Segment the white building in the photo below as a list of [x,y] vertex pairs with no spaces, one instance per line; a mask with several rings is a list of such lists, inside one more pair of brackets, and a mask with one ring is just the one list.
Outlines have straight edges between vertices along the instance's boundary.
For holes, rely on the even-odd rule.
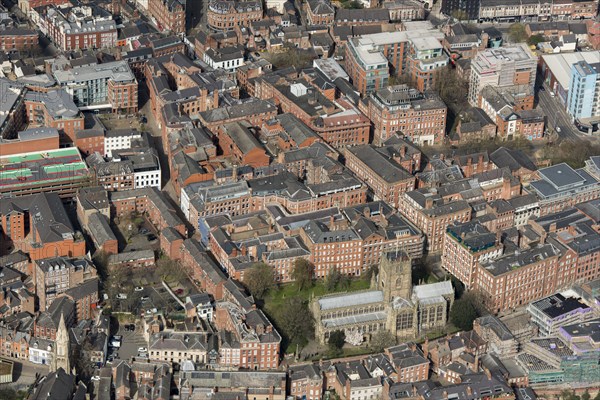
[[566,297],[561,294],[556,294],[531,303],[527,307],[527,311],[531,316],[531,322],[539,328],[539,336],[553,336],[558,334],[558,329],[564,326],[583,323],[589,321],[595,317],[593,309],[579,299],[574,297]]
[[109,158],[112,157],[112,151],[115,150],[130,149],[132,144],[132,140],[139,140],[143,137],[141,133],[135,129],[118,129],[116,130],[110,130],[105,133],[104,144],[105,153],[104,156]]
[[266,0],[266,8],[269,9],[274,9],[279,13],[284,15],[285,11],[284,5],[287,0]]
[[198,317],[208,321],[212,321],[214,312],[214,309],[210,295],[206,293],[202,293],[198,294],[194,294],[186,297],[186,306],[188,303],[196,309],[196,313]]
[[243,51],[237,47],[225,47],[218,49],[208,49],[204,54],[203,61],[213,68],[218,69],[223,69],[233,74],[238,68],[244,64],[244,58]]
[[52,341],[39,338],[31,338],[29,346],[29,361],[36,364],[47,365],[52,365],[54,341]]
[[190,360],[195,363],[204,364],[207,360],[207,341],[205,333],[183,333],[161,332],[151,336],[149,346],[149,359],[155,361],[162,361],[181,364],[184,360]]

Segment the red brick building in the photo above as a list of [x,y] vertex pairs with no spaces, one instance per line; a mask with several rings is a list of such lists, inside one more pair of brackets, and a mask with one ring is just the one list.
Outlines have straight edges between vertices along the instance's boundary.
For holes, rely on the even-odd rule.
[[100,154],[105,154],[105,135],[103,129],[83,129],[75,132],[75,139],[74,144],[81,152],[85,157],[96,152]]
[[42,193],[34,195],[3,199],[0,203],[0,222],[2,229],[3,240],[10,240],[17,249],[29,254],[32,261],[44,258],[61,256],[62,257],[80,257],[86,254],[85,241],[82,234],[74,229],[69,219],[59,196],[54,193]]
[[396,157],[386,154],[386,147],[382,148],[383,151],[371,145],[362,145],[353,147],[346,148],[344,153],[346,158],[346,166],[370,187],[373,191],[377,199],[383,200],[392,206],[397,207],[402,194],[415,188],[416,178],[403,168],[399,162],[406,154],[406,147],[401,147]]
[[16,138],[12,139],[5,139],[0,142],[0,153],[2,156],[6,156],[23,153],[23,150],[26,148],[28,152],[41,152],[49,150],[55,150],[59,148],[59,135],[57,129],[51,129],[36,128],[18,132]]
[[25,97],[25,110],[30,127],[45,127],[56,128],[60,134],[60,142],[63,144],[76,144],[76,133],[84,128],[84,117],[65,90],[55,90],[47,92],[37,92],[29,91]]
[[253,0],[213,0],[208,3],[207,18],[207,23],[210,29],[217,31],[227,31],[232,30],[239,26],[248,27],[253,22],[262,20],[263,16],[262,2]]
[[316,118],[310,126],[323,140],[332,146],[339,149],[345,147],[369,143],[370,125],[370,120],[359,111],[352,108],[334,114]]
[[0,31],[0,50],[5,52],[29,50],[36,48],[39,44],[39,36],[37,31],[28,29],[14,28],[9,28],[4,30]]
[[411,138],[413,142],[421,144],[437,144],[443,141],[445,133],[447,112],[447,108],[443,101],[437,97],[429,94],[425,95],[405,85],[387,86],[373,92],[368,98],[365,113],[373,123],[375,144],[381,144],[397,132]]
[[461,281],[467,289],[471,289],[475,285],[478,269],[478,263],[483,260],[495,258],[501,255],[504,247],[498,242],[495,232],[491,232],[484,226],[476,222],[468,222],[463,224],[459,224],[449,225],[443,239],[442,262],[442,267]]
[[200,243],[194,239],[185,239],[181,248],[181,255],[180,262],[193,282],[200,288],[213,296],[217,301],[224,298],[223,287],[228,278],[221,269],[206,253],[201,247]]
[[45,7],[50,5],[54,5],[56,6],[68,3],[70,2],[67,0],[20,0],[18,3],[21,10],[26,14],[32,9],[40,7]]
[[270,159],[264,148],[255,136],[252,126],[247,121],[239,121],[220,126],[218,129],[218,136],[219,144],[224,156],[230,156],[234,158],[239,165],[249,165],[253,167],[268,166]]
[[47,35],[61,50],[65,51],[81,49],[90,49],[111,48],[117,45],[117,28],[114,20],[103,16],[95,15],[93,9],[87,6],[83,6],[74,8],[62,8],[51,6],[43,17],[47,31]]
[[156,20],[159,30],[164,31],[169,31],[178,35],[186,33],[186,19],[185,0],[148,0],[148,10],[150,15]]
[[224,124],[241,121],[245,120],[255,127],[260,127],[264,121],[274,118],[277,114],[277,107],[269,102],[264,100],[253,99],[243,103],[219,108],[199,113],[199,119],[202,124],[212,132],[217,132],[219,127]]
[[220,361],[221,366],[245,368],[252,370],[273,370],[279,366],[279,358],[281,337],[262,311],[254,308],[247,310],[224,303],[218,303],[215,315],[215,325],[219,331],[231,332],[237,343],[228,342],[221,346],[221,351],[230,348],[239,348],[239,356],[221,357]]
[[335,9],[328,0],[310,0],[303,3],[306,15],[307,20],[310,25],[332,25],[334,21],[335,17]]
[[110,192],[109,197],[111,212],[111,217],[118,216],[129,216],[136,213],[141,214],[145,213],[156,229],[160,231],[170,227],[175,229],[183,236],[187,235],[187,229],[184,222],[177,215],[174,208],[160,191],[155,188],[144,188],[131,190]]

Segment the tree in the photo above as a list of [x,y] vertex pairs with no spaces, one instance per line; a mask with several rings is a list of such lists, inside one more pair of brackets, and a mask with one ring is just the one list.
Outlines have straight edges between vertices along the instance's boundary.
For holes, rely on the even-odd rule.
[[351,283],[351,281],[350,277],[344,274],[341,274],[338,283],[338,287],[341,289],[346,290],[350,287]]
[[295,66],[300,69],[310,66],[314,58],[312,54],[307,51],[286,43],[283,51],[276,53],[270,53],[266,56],[276,69],[278,69]]
[[303,344],[305,343],[314,336],[314,318],[308,307],[307,302],[298,296],[294,296],[286,299],[283,306],[279,312],[280,314],[278,319],[279,327],[291,342]]
[[427,283],[428,279],[432,275],[434,267],[434,263],[432,259],[428,257],[423,257],[416,261],[412,269],[412,281],[413,285],[418,285],[423,283]]
[[274,276],[273,269],[268,265],[264,263],[256,263],[245,272],[243,280],[244,283],[252,295],[256,298],[262,299],[264,296],[272,286],[274,282]]
[[578,396],[572,391],[566,389],[562,391],[560,396],[562,400],[578,400],[582,399]]
[[377,265],[371,265],[363,275],[363,279],[366,281],[371,281],[374,276],[377,276],[379,270]]
[[370,343],[370,347],[376,352],[382,352],[386,348],[390,347],[396,344],[396,339],[394,335],[390,332],[386,330],[381,330],[376,333],[372,336]]
[[157,266],[157,271],[163,280],[169,277],[173,279],[173,280],[180,281],[186,278],[186,273],[181,265],[176,261],[164,255],[158,259],[156,264]]
[[536,46],[540,43],[546,41],[546,38],[542,35],[538,34],[530,36],[527,40],[527,44],[531,46]]
[[0,388],[0,397],[1,399],[12,400],[17,400],[19,397],[17,393],[13,388],[7,387],[2,387],[4,388]]
[[480,316],[479,315],[476,306],[475,306],[473,297],[465,294],[462,298],[454,301],[452,308],[450,312],[450,322],[458,328],[465,331],[470,331],[473,327],[473,321]]
[[348,1],[343,1],[342,3],[342,7],[346,9],[363,9],[364,7],[362,3],[360,1],[356,0],[352,0]]
[[340,350],[343,346],[345,342],[345,335],[344,331],[340,330],[336,330],[336,331],[331,332],[330,337],[328,342],[329,346],[332,351],[336,351]]
[[95,266],[99,276],[103,282],[108,278],[109,271],[108,270],[109,259],[109,255],[103,250],[96,252],[92,260]]
[[591,396],[588,390],[586,389],[584,393],[581,396],[581,400],[590,400],[591,398]]
[[451,278],[451,282],[455,292],[455,298],[459,300],[462,296],[465,290],[465,286],[464,285],[459,279],[452,275]]
[[303,258],[297,258],[294,263],[291,273],[291,277],[295,282],[298,288],[298,291],[304,290],[312,285],[313,271],[313,265],[307,260]]
[[325,289],[330,292],[334,290],[337,286],[340,280],[341,276],[339,272],[335,267],[331,267],[324,281]]
[[469,108],[468,97],[468,93],[469,85],[467,80],[459,76],[455,69],[450,66],[445,68],[441,68],[435,73],[434,86],[436,91],[449,109],[448,118],[448,126],[453,126],[454,121],[457,116],[466,109]]
[[451,16],[456,19],[460,21],[468,20],[469,16],[468,17],[468,13],[463,10],[457,10],[459,9],[452,11]]
[[524,25],[520,23],[513,23],[509,28],[509,38],[511,42],[518,43],[524,42],[527,38],[527,33]]
[[543,157],[550,160],[552,164],[556,164],[565,162],[574,168],[580,168],[585,166],[585,161],[591,157],[591,156],[600,154],[600,145],[587,141],[569,142],[565,141],[556,146],[549,146],[544,149]]

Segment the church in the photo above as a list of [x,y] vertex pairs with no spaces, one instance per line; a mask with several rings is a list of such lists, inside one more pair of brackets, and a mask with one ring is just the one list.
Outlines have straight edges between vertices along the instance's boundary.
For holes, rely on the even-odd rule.
[[386,252],[381,258],[378,273],[371,282],[371,289],[366,291],[328,295],[312,299],[310,306],[315,319],[315,337],[322,344],[327,344],[331,332],[341,330],[345,332],[347,338],[352,338],[353,344],[369,341],[373,334],[381,330],[386,330],[395,335],[397,339],[414,339],[428,332],[445,327],[450,309],[454,300],[454,291],[450,281],[412,286],[412,261],[402,250]]

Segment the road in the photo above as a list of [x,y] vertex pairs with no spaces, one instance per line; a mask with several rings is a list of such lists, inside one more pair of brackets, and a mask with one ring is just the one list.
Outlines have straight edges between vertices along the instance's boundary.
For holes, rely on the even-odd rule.
[[[543,111],[547,117],[547,126],[549,130],[554,130],[560,139],[573,142],[577,142],[582,140],[578,133],[577,129],[573,124],[566,111],[557,98],[550,95],[550,89],[544,85],[544,90],[538,90],[538,105]],[[556,127],[560,127],[560,132],[556,131]]]
[[130,332],[125,330],[125,324],[120,323],[117,335],[122,335],[122,342],[121,347],[117,350],[118,355],[118,359],[129,360],[133,357],[137,356],[139,347],[147,347],[148,345],[144,338],[142,334],[142,329],[140,324],[136,324],[136,328],[134,332]]

